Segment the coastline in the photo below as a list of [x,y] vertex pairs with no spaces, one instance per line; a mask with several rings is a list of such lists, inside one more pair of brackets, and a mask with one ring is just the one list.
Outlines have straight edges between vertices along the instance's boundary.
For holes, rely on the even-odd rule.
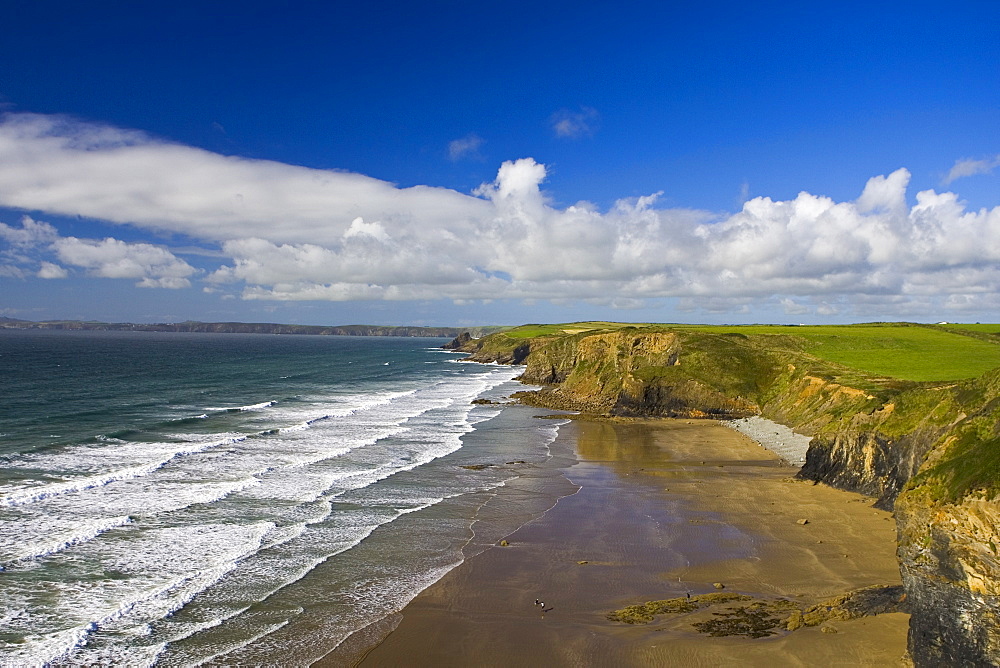
[[[496,534],[510,543],[472,554],[379,628],[351,639],[315,665],[597,665],[692,665],[738,662],[742,665],[903,665],[908,615],[892,613],[777,633],[766,638],[712,637],[692,631],[691,623],[708,615],[659,616],[650,624],[625,624],[607,619],[609,611],[647,601],[712,593],[720,582],[726,591],[760,597],[784,597],[810,605],[864,586],[899,584],[894,528],[888,513],[870,508],[871,499],[790,478],[796,470],[743,434],[715,421],[650,420],[574,421],[561,428],[549,465],[519,484],[525,495],[557,497],[555,505],[535,518],[520,517],[512,534]],[[518,505],[508,489],[491,512],[495,520]],[[545,612],[533,603],[537,597],[545,602]]]

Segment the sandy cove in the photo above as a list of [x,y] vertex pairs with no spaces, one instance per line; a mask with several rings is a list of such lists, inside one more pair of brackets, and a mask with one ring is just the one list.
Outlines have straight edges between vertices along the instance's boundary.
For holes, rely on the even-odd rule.
[[[627,624],[607,619],[610,611],[649,601],[724,591],[764,599],[786,598],[807,606],[864,586],[900,584],[895,557],[895,529],[889,513],[871,508],[872,499],[791,478],[796,470],[743,434],[712,421],[654,420],[608,422],[577,420],[563,427],[553,449],[556,475],[535,477],[545,485],[566,487],[566,478],[581,489],[506,537],[507,546],[498,545],[471,558],[415,598],[403,611],[397,627],[362,655],[361,666],[904,666],[908,615],[895,613],[828,623],[762,638],[706,636],[691,625],[712,619],[718,607],[687,614],[658,616],[649,624]],[[352,664],[355,657],[332,655],[321,666]]]

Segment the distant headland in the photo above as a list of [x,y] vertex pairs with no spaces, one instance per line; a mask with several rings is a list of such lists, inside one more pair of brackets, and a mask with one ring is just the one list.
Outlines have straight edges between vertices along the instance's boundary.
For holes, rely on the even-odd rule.
[[186,321],[177,323],[159,323],[151,324],[69,320],[31,321],[0,317],[0,329],[33,329],[56,330],[175,332],[216,333],[232,334],[237,333],[296,335],[425,337],[450,338],[467,331],[476,338],[507,329],[502,326],[456,327],[383,326],[373,325],[348,325],[338,326],[281,324],[273,323],[215,322]]

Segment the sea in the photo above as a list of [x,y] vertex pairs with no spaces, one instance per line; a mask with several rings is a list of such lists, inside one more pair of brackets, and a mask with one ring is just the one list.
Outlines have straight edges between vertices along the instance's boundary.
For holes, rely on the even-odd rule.
[[487,531],[480,510],[512,481],[546,462],[563,420],[538,418],[538,410],[502,402],[521,386],[518,367],[469,363],[440,347],[446,339],[0,329],[0,666],[153,666],[242,665],[306,666],[337,648],[346,638],[391,618],[413,597],[477,551],[488,548],[504,531]]

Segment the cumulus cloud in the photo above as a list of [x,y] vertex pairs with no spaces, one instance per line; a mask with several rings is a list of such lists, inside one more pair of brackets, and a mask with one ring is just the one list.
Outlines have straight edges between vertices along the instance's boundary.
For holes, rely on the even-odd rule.
[[[730,215],[658,206],[659,193],[621,200],[605,211],[586,201],[558,208],[545,193],[546,166],[528,157],[502,163],[495,179],[468,194],[427,186],[401,188],[361,175],[223,156],[134,133],[43,116],[14,115],[0,123],[0,205],[90,217],[135,228],[185,234],[201,247],[212,246],[202,259],[218,263],[205,274],[202,288],[251,300],[472,300],[583,301],[628,309],[674,297],[681,309],[717,313],[748,313],[763,304],[791,315],[853,313],[930,313],[943,308],[966,312],[1000,302],[1000,207],[969,212],[955,193],[925,190],[908,199],[910,174],[905,168],[870,178],[854,201],[839,201],[805,192],[787,201],[755,196]],[[81,268],[91,275],[132,280],[149,287],[188,287],[199,272],[168,250],[156,245],[58,236],[55,227],[25,217],[20,228],[1,225],[3,275],[58,277],[63,266]]]
[[996,167],[1000,166],[1000,154],[990,158],[980,159],[964,159],[956,160],[954,165],[942,181],[942,185],[948,186],[957,179],[970,176],[991,173]]
[[13,247],[23,248],[52,242],[59,236],[57,229],[48,223],[35,221],[30,216],[22,216],[20,229],[0,223],[0,238],[7,242]]
[[62,279],[68,277],[69,273],[65,268],[47,261],[42,261],[40,268],[37,273],[38,278],[51,279]]
[[49,223],[22,216],[20,229],[0,222],[0,240],[7,242],[7,248],[0,247],[0,257],[8,262],[0,275],[7,277],[24,278],[28,275],[27,266],[37,265],[39,269],[29,272],[42,279],[61,279],[69,277],[69,271],[63,266],[42,258],[48,255],[54,255],[65,264],[86,269],[90,275],[97,277],[139,279],[137,285],[143,287],[190,288],[189,278],[198,271],[166,249],[146,243],[129,243],[111,238],[96,240],[60,236],[56,228]]
[[593,135],[597,128],[600,116],[596,109],[588,107],[582,107],[577,111],[562,109],[554,113],[550,118],[550,124],[556,136],[562,138],[575,139]]
[[66,237],[55,240],[53,247],[62,263],[87,269],[91,275],[104,278],[139,279],[136,285],[142,287],[183,288],[191,286],[188,277],[197,272],[194,268],[165,249],[147,243],[128,243],[115,239],[91,240]]
[[471,133],[462,138],[451,141],[448,146],[448,156],[451,161],[457,161],[464,158],[471,157],[477,157],[480,146],[484,143],[484,139],[473,133]]

